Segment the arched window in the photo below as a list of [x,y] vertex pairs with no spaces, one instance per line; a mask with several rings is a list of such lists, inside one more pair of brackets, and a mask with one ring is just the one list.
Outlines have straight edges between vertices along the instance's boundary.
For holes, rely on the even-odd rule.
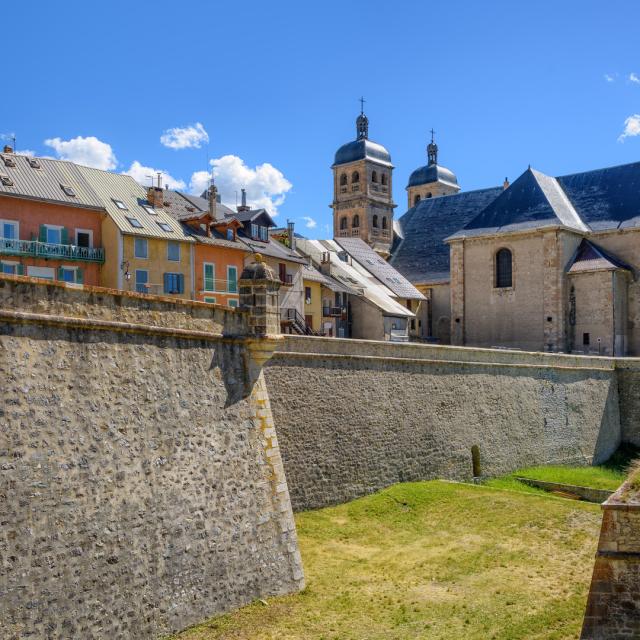
[[359,215],[357,214],[353,216],[352,227],[355,228],[359,227]]
[[352,175],[352,183],[358,183],[359,181],[359,173],[356,171],[354,171]]
[[417,194],[414,199],[414,206],[417,205],[420,200],[421,199],[419,194]]
[[372,220],[372,225],[374,228],[378,228],[378,216],[375,214],[374,213]]
[[387,181],[388,179],[387,174],[383,174],[385,173],[381,174],[381,184],[383,185],[387,185]]
[[426,198],[432,198],[432,194],[433,193],[429,192],[426,194]]
[[387,229],[387,219],[384,215],[382,218],[382,228],[383,230]]
[[340,186],[344,186],[348,184],[347,183],[348,179],[346,174],[344,172],[340,177]]
[[496,285],[495,283],[496,288],[506,288],[512,286],[512,254],[510,250],[502,247],[496,254]]
[[378,172],[374,171],[373,170],[371,179],[373,183],[377,183],[378,182],[378,178],[377,173]]
[[343,230],[347,229],[348,221],[347,222],[347,217],[342,217],[340,220],[340,229]]

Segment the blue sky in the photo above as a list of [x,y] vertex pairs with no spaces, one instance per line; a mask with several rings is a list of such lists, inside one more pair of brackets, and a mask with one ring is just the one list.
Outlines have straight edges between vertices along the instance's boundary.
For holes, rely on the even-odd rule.
[[[583,0],[520,2],[335,1],[309,2],[124,2],[112,0],[102,3],[45,1],[7,4],[2,10],[4,64],[3,98],[0,104],[0,133],[16,132],[18,149],[81,160],[119,171],[132,171],[143,180],[148,168],[165,170],[176,182],[197,189],[206,175],[208,159],[218,159],[219,184],[226,201],[234,203],[236,189],[247,183],[251,202],[276,207],[278,224],[294,218],[298,231],[313,237],[327,236],[332,194],[331,165],[336,148],[354,137],[359,95],[365,95],[371,138],[389,148],[394,164],[394,195],[399,216],[406,210],[406,181],[411,170],[424,163],[428,129],[435,128],[441,163],[455,172],[464,191],[501,184],[506,175],[513,180],[529,165],[554,175],[640,160],[640,134],[621,138],[627,119],[640,113],[640,26],[637,2]],[[160,137],[170,129],[192,127],[200,122],[210,139],[206,145],[202,134],[164,137],[177,148],[163,146]],[[640,116],[628,122],[629,134],[640,133]],[[316,222],[315,228],[306,228],[305,216]]]

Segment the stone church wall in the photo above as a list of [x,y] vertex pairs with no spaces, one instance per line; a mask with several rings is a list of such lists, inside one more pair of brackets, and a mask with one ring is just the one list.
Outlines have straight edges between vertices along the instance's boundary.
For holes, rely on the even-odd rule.
[[247,343],[247,314],[208,305],[116,293],[93,288],[72,289],[56,283],[36,284],[25,278],[0,277],[0,572],[1,638],[84,638],[137,639],[156,638],[263,596],[292,592],[304,585],[287,487],[262,374],[251,379],[246,366],[257,340]]
[[[604,460],[617,448],[622,436],[615,360],[551,354],[289,336],[264,369],[294,509],[301,510],[347,501],[396,482],[435,478],[468,479],[472,476],[472,446],[479,445],[484,475],[500,475],[524,466],[548,463],[587,464]],[[622,412],[627,428],[640,413],[630,408]],[[624,399],[633,394],[627,384],[622,391]]]

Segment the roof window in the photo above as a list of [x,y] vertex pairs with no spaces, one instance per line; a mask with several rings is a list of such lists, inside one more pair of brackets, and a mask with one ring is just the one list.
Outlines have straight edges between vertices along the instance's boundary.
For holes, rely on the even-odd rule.
[[157,225],[164,231],[167,232],[173,232],[173,230],[170,226],[170,225],[165,222],[156,221]]
[[115,205],[121,210],[128,210],[128,208],[123,201],[115,199],[112,199]]
[[157,216],[157,213],[153,207],[149,205],[142,205],[142,207],[148,214],[153,216]]
[[10,177],[4,174],[0,174],[0,182],[1,182],[3,186],[14,186],[14,184]]
[[16,165],[15,160],[12,156],[8,155],[2,155],[2,159],[6,167],[15,167]]
[[76,197],[76,194],[72,187],[68,185],[60,184],[61,188],[66,195],[72,197]]
[[131,225],[132,227],[139,228],[143,228],[143,226],[138,219],[131,217],[127,217],[127,219]]
[[27,159],[30,166],[35,169],[41,169],[41,165],[38,159],[32,157],[28,157]]

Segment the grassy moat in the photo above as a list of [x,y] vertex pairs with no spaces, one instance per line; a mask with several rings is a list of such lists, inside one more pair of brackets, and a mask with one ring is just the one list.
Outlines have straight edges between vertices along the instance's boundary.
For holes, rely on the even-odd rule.
[[175,640],[403,640],[407,639],[452,640],[578,639],[592,571],[601,518],[600,506],[532,492],[435,481],[401,484],[345,505],[297,514],[296,521],[308,587],[301,593],[259,602],[176,635]]

